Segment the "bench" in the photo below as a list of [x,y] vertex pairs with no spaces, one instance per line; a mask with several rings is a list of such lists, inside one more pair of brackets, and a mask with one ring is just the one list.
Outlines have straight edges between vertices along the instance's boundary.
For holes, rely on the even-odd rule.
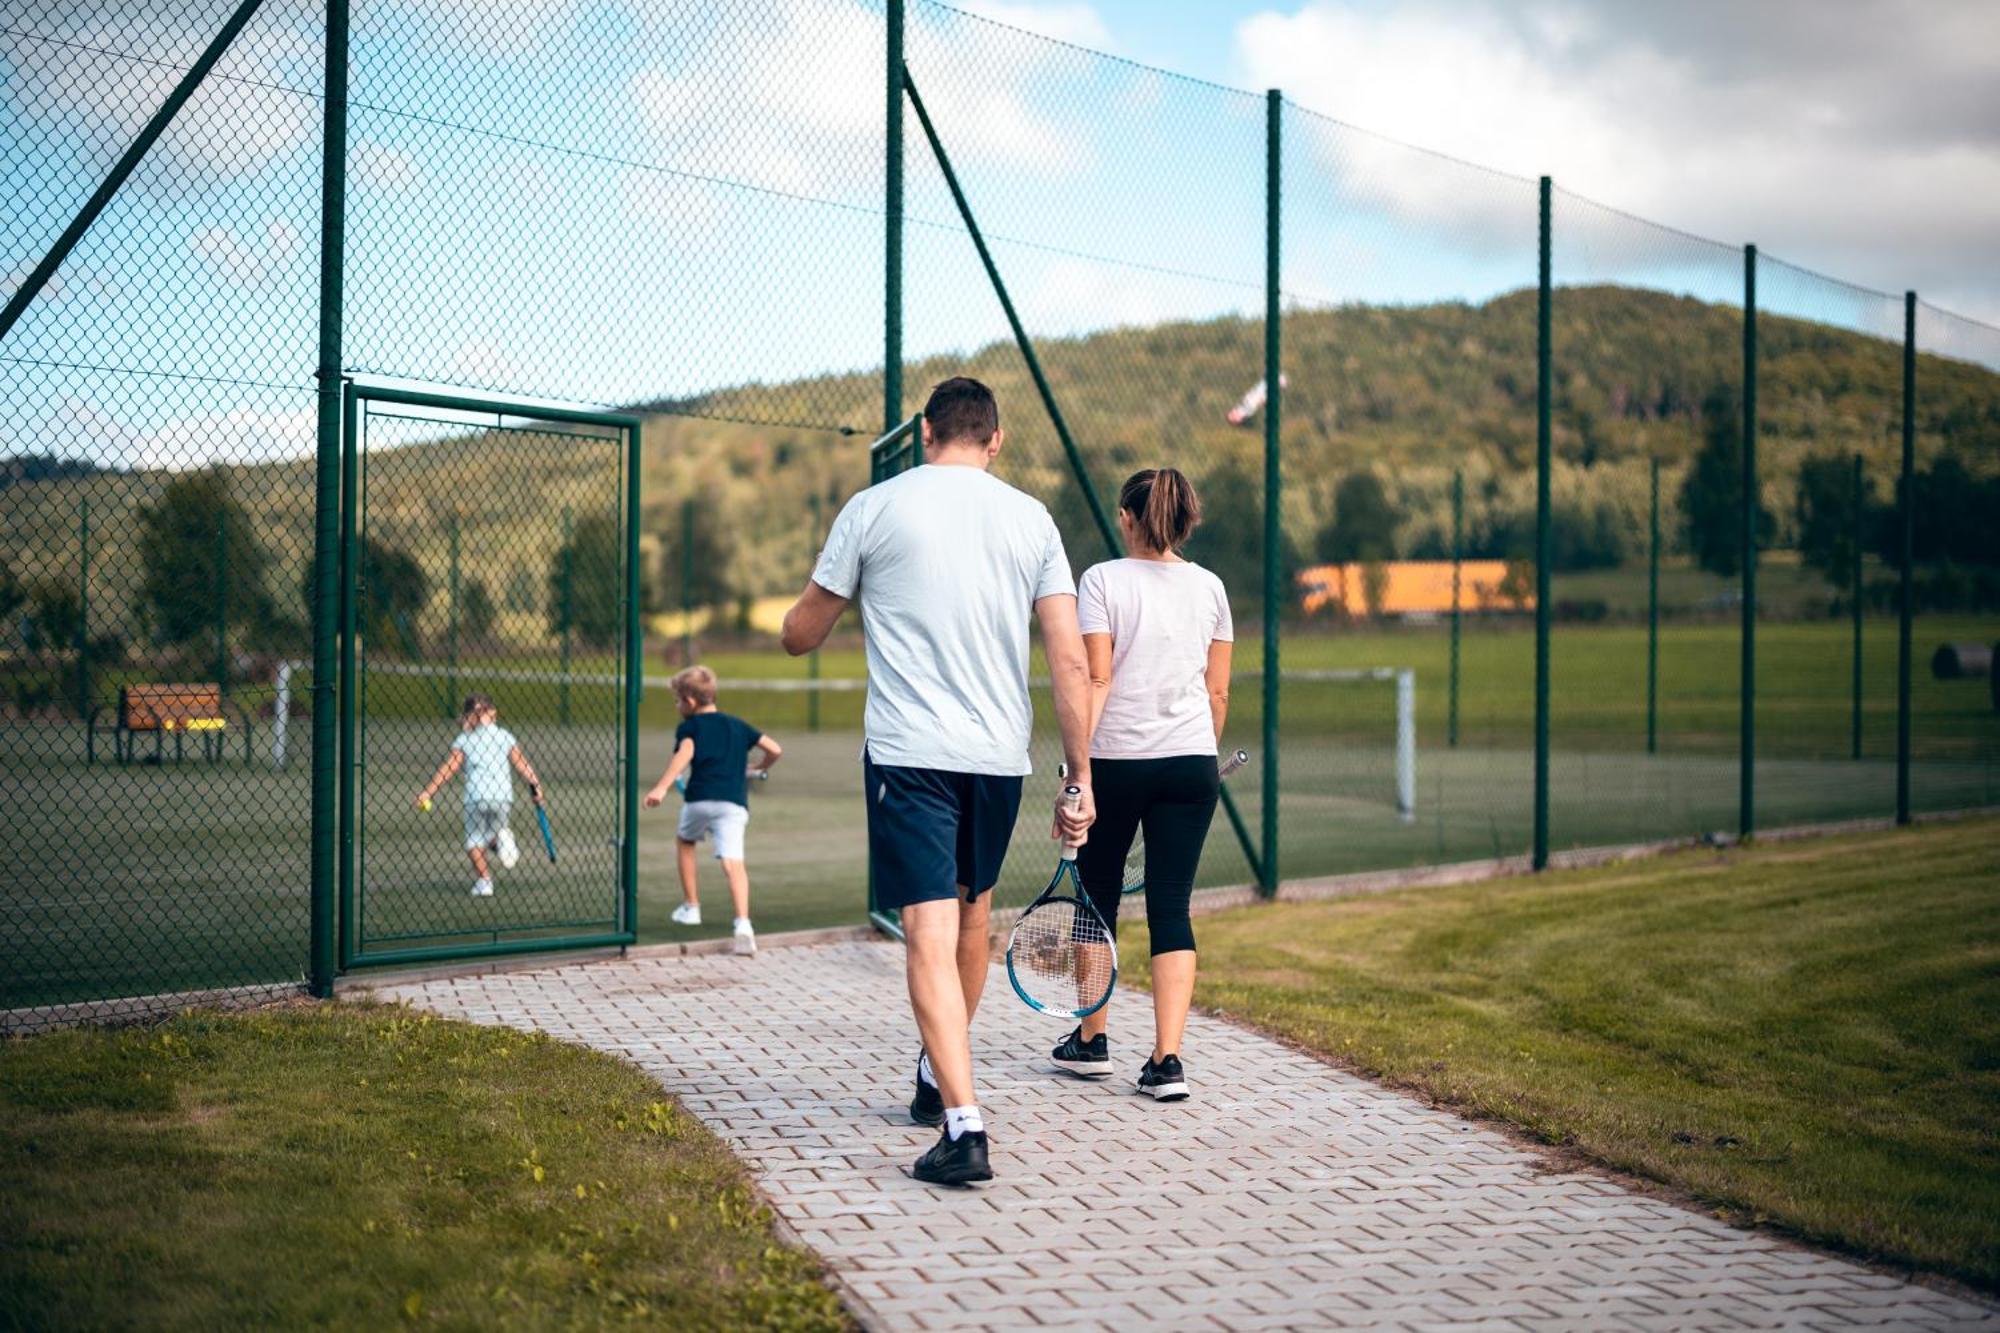
[[[131,684],[120,688],[113,731],[115,756],[121,764],[134,762],[140,736],[150,733],[155,741],[149,763],[163,762],[165,737],[173,737],[175,760],[183,759],[188,736],[199,738],[203,756],[212,762],[224,757],[233,712],[235,727],[242,736],[245,762],[250,761],[250,720],[240,706],[225,697],[219,684]],[[94,762],[99,710],[93,711],[89,724],[89,759]]]

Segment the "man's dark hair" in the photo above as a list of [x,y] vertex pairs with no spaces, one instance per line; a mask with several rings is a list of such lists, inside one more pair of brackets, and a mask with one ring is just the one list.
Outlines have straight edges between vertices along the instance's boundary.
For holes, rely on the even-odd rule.
[[924,409],[924,417],[930,425],[932,444],[939,446],[955,443],[986,443],[999,430],[999,413],[993,392],[982,383],[968,377],[952,377],[935,386]]

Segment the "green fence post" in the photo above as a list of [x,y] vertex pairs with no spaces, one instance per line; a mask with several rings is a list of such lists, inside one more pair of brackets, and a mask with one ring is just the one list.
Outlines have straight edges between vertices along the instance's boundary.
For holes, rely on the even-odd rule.
[[1744,274],[1741,517],[1741,627],[1739,775],[1739,836],[1749,838],[1755,829],[1755,644],[1756,632],[1757,518],[1761,508],[1757,456],[1757,372],[1756,245],[1744,248]]
[[1905,297],[1901,455],[1899,492],[1900,562],[1899,588],[1896,821],[1899,825],[1911,822],[1912,665],[1915,507],[1914,458],[1916,371],[1916,293],[1910,290]]
[[[824,497],[816,488],[811,497],[815,555],[824,539],[823,518]],[[820,728],[820,693],[816,685],[807,692],[807,724],[809,732],[817,732]],[[821,666],[819,649],[815,647],[808,656],[808,678],[815,683],[819,679]]]
[[447,670],[448,692],[454,708],[459,700],[458,666],[461,605],[460,535],[460,519],[455,509],[448,517],[448,614],[447,637]]
[[692,626],[692,588],[693,584],[695,503],[690,497],[683,502],[681,543],[682,549],[681,607],[683,615],[683,642],[682,649],[683,665],[692,665],[694,661],[694,644]]
[[344,637],[339,621],[345,581],[341,539],[343,424],[342,362],[348,31],[347,0],[328,0],[326,8],[322,123],[322,209],[318,263],[319,308],[314,499],[314,582],[311,623],[312,648],[308,979],[312,995],[331,997],[340,948],[336,930],[338,852],[345,810],[340,795],[339,723],[335,683],[338,645]]
[[90,538],[88,497],[80,497],[79,502],[79,578],[78,582],[79,614],[75,647],[77,659],[77,700],[79,716],[88,726],[90,719],[89,631],[89,554]]
[[1853,454],[1850,508],[1850,556],[1849,587],[1852,634],[1851,757],[1856,760],[1863,758],[1863,664],[1862,547],[1864,536],[1864,460],[1859,452]]
[[215,559],[216,610],[215,633],[215,678],[223,695],[228,694],[227,639],[227,604],[228,582],[227,519],[225,509],[217,515]]
[[337,719],[338,807],[337,896],[339,965],[344,969],[360,950],[356,905],[358,821],[357,778],[360,766],[358,742],[360,673],[356,665],[360,650],[359,603],[367,572],[361,565],[358,529],[363,498],[359,464],[363,430],[351,381],[343,385],[339,416],[346,424],[340,446],[340,492],[344,497],[338,515],[338,665],[326,674],[336,685],[337,704],[330,710]]
[[[625,473],[625,607],[623,824],[621,848],[622,932],[636,939],[638,923],[639,759],[639,719],[643,682],[643,581],[640,563],[639,525],[642,495],[643,426],[635,417],[627,422]],[[567,668],[563,676],[567,688]]]
[[887,0],[885,84],[884,314],[883,433],[891,432],[902,420],[902,317],[904,154],[903,111],[904,89],[904,0]]
[[1537,347],[1537,399],[1536,572],[1532,868],[1540,871],[1548,864],[1549,840],[1550,579],[1551,529],[1551,177],[1542,176],[1539,185]]
[[571,675],[574,612],[573,595],[573,577],[575,558],[573,513],[566,506],[562,512],[562,536],[559,597],[560,619],[559,723],[566,726],[571,722]]
[[1660,475],[1659,458],[1650,459],[1648,622],[1647,695],[1646,749],[1648,754],[1657,754],[1657,711],[1659,644],[1659,575],[1660,541],[1659,489]]
[[1281,139],[1283,99],[1279,89],[1267,90],[1266,237],[1264,372],[1267,395],[1264,420],[1263,643],[1263,738],[1260,887],[1265,897],[1274,897],[1279,885],[1280,727],[1280,609],[1282,593],[1282,486],[1280,412],[1282,399],[1281,214]]
[[1449,653],[1447,741],[1449,747],[1457,747],[1459,737],[1460,646],[1462,609],[1461,602],[1463,527],[1463,477],[1461,469],[1454,469],[1452,487],[1452,523],[1450,649]]

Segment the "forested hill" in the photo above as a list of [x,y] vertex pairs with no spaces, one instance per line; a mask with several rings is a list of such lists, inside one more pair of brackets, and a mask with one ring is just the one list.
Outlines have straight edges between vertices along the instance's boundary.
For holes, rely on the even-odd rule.
[[[1513,549],[1534,502],[1535,293],[1527,290],[1482,303],[1289,311],[1285,322],[1284,519],[1289,557],[1304,561],[1327,553],[1339,486],[1366,472],[1381,483],[1389,555],[1440,554],[1449,531],[1452,471],[1463,470],[1468,550]],[[697,522],[697,602],[793,591],[808,572],[821,526],[866,478],[866,447],[880,416],[879,375],[860,373],[722,391],[680,404],[646,406],[643,535],[657,606],[679,600],[679,531],[690,500]],[[1732,434],[1742,364],[1738,310],[1631,288],[1559,289],[1554,304],[1554,496],[1565,531],[1594,541],[1586,564],[1643,558],[1651,459],[1661,460],[1663,524],[1672,543],[1683,533],[1680,484],[1703,444]],[[1261,525],[1262,429],[1228,424],[1227,411],[1261,375],[1262,323],[1224,318],[1113,330],[1038,345],[1052,385],[1102,497],[1133,467],[1173,462],[1201,486],[1210,514],[1196,555],[1220,569],[1255,570]],[[447,584],[437,514],[456,511],[468,575],[484,584],[509,634],[539,633],[551,560],[562,539],[561,514],[615,504],[617,479],[496,436],[398,449],[395,488],[380,489],[377,537],[410,552],[434,588]],[[1797,532],[1795,493],[1803,464],[1863,454],[1876,503],[1892,497],[1902,408],[1900,346],[1767,313],[1760,319],[1760,464],[1772,543],[1786,545]],[[84,473],[34,462],[32,441],[16,441],[20,458],[0,464],[0,558],[22,579],[71,579],[76,568],[79,500],[89,500],[93,618],[142,629],[129,600],[140,574],[136,513],[162,495],[169,473]],[[951,373],[976,374],[999,392],[1009,439],[1000,471],[1050,502],[1080,563],[1102,550],[1020,356],[1010,342],[928,359],[906,368],[906,406],[919,407],[930,384]],[[310,544],[311,460],[220,469],[269,563],[266,591],[274,617],[303,619],[298,580]],[[1975,476],[2000,474],[2000,374],[1928,356],[1919,363],[1919,458],[1955,453]],[[507,515],[547,512],[542,530],[528,531]]]

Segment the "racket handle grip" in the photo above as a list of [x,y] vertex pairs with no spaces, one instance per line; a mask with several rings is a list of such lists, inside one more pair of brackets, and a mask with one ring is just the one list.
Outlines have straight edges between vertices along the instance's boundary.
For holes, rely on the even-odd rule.
[[[1064,809],[1073,811],[1081,809],[1082,798],[1081,787],[1074,784],[1067,784],[1063,789],[1061,804]],[[1074,862],[1079,844],[1071,844],[1065,841],[1063,847],[1063,858]]]
[[1220,764],[1219,776],[1225,778],[1247,765],[1250,759],[1249,751],[1242,749],[1238,749]]

